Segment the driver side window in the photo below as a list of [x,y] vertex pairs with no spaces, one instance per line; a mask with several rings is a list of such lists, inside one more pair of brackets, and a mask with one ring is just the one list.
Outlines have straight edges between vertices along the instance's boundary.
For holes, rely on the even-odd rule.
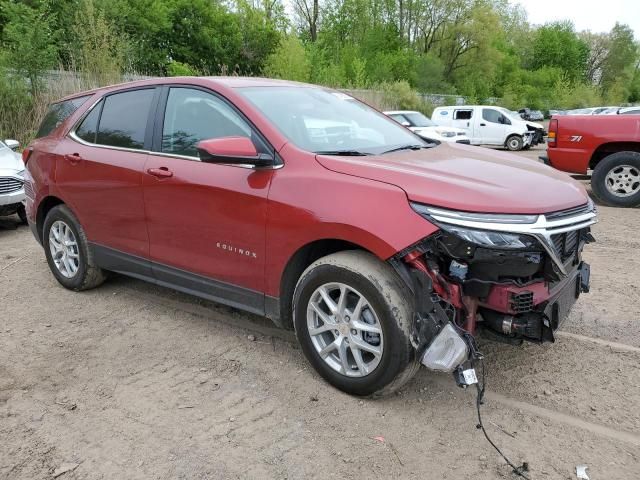
[[197,143],[203,140],[227,137],[243,137],[252,138],[252,127],[225,102],[213,95],[203,91],[195,89],[178,87],[170,88],[165,111],[162,135],[161,152],[198,158]]

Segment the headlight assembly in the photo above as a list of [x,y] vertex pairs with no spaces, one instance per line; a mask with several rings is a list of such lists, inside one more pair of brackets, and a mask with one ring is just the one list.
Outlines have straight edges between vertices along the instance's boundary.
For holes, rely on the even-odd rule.
[[534,236],[506,231],[501,231],[500,225],[508,224],[523,225],[536,223],[539,215],[489,214],[448,210],[415,203],[411,203],[412,207],[416,212],[437,225],[444,231],[465,241],[482,247],[500,249],[539,249],[540,245]]
[[502,232],[470,229],[451,225],[441,224],[441,228],[450,234],[454,235],[466,241],[483,247],[501,249],[525,249],[540,248],[538,243],[535,238],[526,235],[514,234]]

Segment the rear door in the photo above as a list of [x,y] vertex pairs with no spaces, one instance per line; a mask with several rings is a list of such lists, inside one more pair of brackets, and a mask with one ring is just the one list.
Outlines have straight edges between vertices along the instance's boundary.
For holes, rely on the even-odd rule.
[[472,139],[472,143],[479,143],[474,141],[474,110],[467,108],[456,108],[453,112],[451,126],[454,127],[464,129],[467,133],[468,136]]
[[160,282],[165,282],[185,291],[195,291],[212,299],[260,313],[264,312],[265,236],[268,190],[274,169],[255,169],[248,166],[205,163],[200,160],[196,147],[200,140],[237,136],[250,137],[259,152],[267,153],[270,148],[244,116],[232,105],[212,91],[188,86],[165,87],[157,120],[154,146],[145,167],[144,184],[144,197],[154,274]]
[[[123,254],[136,257],[149,257],[149,241],[146,227],[142,186],[142,175],[151,139],[152,116],[158,90],[154,87],[123,91],[107,95],[90,108],[83,118],[58,147],[59,159],[56,172],[56,183],[63,199],[71,205],[87,234],[89,241],[95,245],[99,253],[121,258]],[[112,258],[117,263],[108,265],[114,270],[129,270],[126,264]],[[139,274],[150,275],[150,268],[142,260]]]

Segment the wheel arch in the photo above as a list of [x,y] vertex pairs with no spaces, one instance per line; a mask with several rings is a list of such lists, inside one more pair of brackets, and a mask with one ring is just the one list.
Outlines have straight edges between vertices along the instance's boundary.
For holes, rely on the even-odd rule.
[[627,151],[640,153],[640,142],[610,142],[599,145],[594,151],[589,162],[589,168],[593,170],[601,160],[612,154]]
[[36,215],[36,225],[38,237],[42,243],[43,239],[43,229],[44,221],[49,211],[53,208],[58,205],[65,205],[65,202],[60,198],[53,195],[49,195],[41,200],[41,202],[39,203]]
[[279,322],[284,329],[293,330],[292,306],[293,294],[298,281],[300,277],[307,267],[320,258],[337,252],[351,250],[359,250],[368,252],[375,255],[375,253],[361,245],[346,240],[334,238],[326,238],[312,241],[300,247],[289,259],[286,264],[280,279],[280,293],[276,307],[279,311],[275,316],[279,317]]

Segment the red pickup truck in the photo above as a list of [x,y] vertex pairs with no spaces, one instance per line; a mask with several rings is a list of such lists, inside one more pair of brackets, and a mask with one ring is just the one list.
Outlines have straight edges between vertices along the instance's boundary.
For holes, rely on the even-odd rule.
[[592,190],[604,203],[615,206],[632,207],[640,205],[640,115],[602,116],[578,115],[580,116],[555,116],[551,119],[549,127],[547,156],[540,158],[546,163],[560,170],[572,173],[585,174],[592,169]]

